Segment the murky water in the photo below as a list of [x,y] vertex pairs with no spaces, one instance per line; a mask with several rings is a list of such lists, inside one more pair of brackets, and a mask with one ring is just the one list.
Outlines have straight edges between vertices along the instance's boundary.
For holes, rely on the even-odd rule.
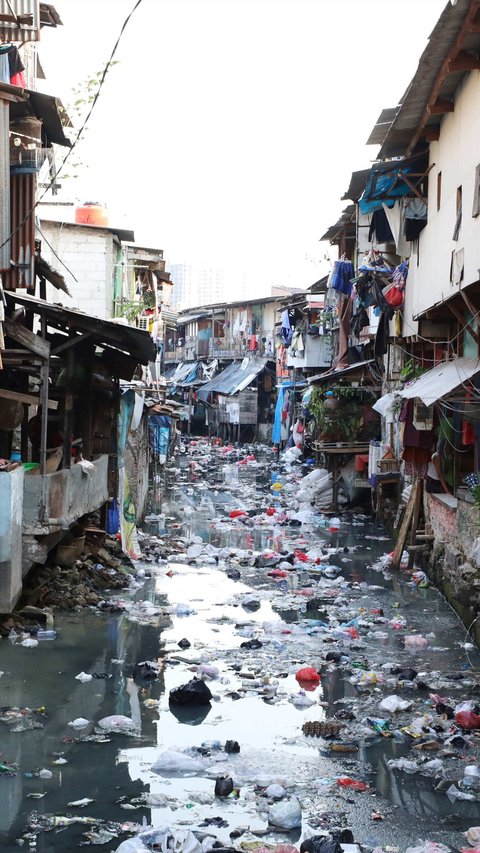
[[[0,850],[17,851],[32,814],[90,818],[125,823],[198,826],[218,816],[227,826],[209,828],[224,845],[231,845],[230,833],[239,826],[271,841],[298,839],[300,833],[269,830],[254,784],[278,780],[301,799],[304,819],[319,831],[334,826],[351,826],[358,842],[402,849],[425,837],[461,848],[466,843],[460,832],[480,822],[480,802],[450,801],[433,777],[390,769],[386,762],[393,757],[426,762],[437,753],[413,752],[412,739],[400,731],[415,715],[429,711],[428,690],[397,690],[415,704],[411,712],[401,715],[395,737],[357,738],[355,752],[332,752],[301,732],[303,721],[329,718],[341,711],[354,710],[353,729],[368,717],[385,717],[377,708],[383,696],[397,691],[371,684],[361,693],[350,681],[353,664],[375,670],[390,662],[416,667],[429,687],[454,701],[477,696],[478,653],[464,649],[465,630],[437,591],[409,586],[409,575],[388,575],[368,567],[392,546],[379,529],[360,516],[344,520],[339,533],[330,533],[324,527],[292,528],[245,526],[217,519],[239,505],[247,510],[276,501],[270,487],[272,457],[262,455],[260,467],[209,464],[182,457],[155,486],[152,511],[161,517],[145,526],[153,534],[195,535],[215,546],[260,549],[310,541],[340,548],[329,560],[353,586],[337,590],[335,609],[343,597],[346,616],[382,609],[386,620],[405,616],[408,630],[395,630],[380,621],[351,645],[340,643],[350,659],[345,667],[321,664],[331,645],[312,620],[322,620],[333,606],[331,591],[317,584],[320,572],[308,568],[287,579],[270,578],[265,569],[239,565],[240,581],[228,579],[223,563],[198,566],[175,560],[168,564],[145,564],[153,575],[128,597],[158,605],[162,612],[150,620],[135,621],[127,615],[90,612],[56,615],[58,639],[29,649],[5,640],[0,643],[0,706],[39,709],[18,721],[0,722],[0,763],[17,769],[14,775],[0,775]],[[213,695],[211,704],[192,710],[168,705],[168,691],[192,678],[201,663],[218,667],[218,677],[208,682]],[[207,743],[206,773],[185,778],[155,773],[150,768],[162,751],[195,748]],[[87,836],[93,827],[79,823],[38,833],[31,850],[70,851],[103,837]],[[102,742],[81,740],[95,733],[97,721],[113,713],[140,719],[140,735],[112,734]],[[322,666],[322,683],[307,695],[316,702],[309,708],[296,708],[289,699],[300,690],[293,674],[303,665]],[[474,735],[469,746],[445,761],[446,775],[452,779],[465,764],[477,764],[480,742]],[[133,666],[141,660],[159,660],[163,666],[158,680],[135,686],[131,678]],[[214,799],[214,778],[225,770],[242,786],[239,799]],[[413,654],[404,650],[403,635],[416,630],[431,635],[428,648]],[[335,785],[339,775],[367,782],[367,793],[352,793]],[[278,682],[276,696],[254,685],[265,675]],[[232,738],[240,743],[240,753],[231,755],[215,747]],[[260,605],[254,610],[242,606],[243,597],[254,591]],[[262,648],[244,651],[240,644],[251,637],[260,637]],[[81,732],[68,724],[81,716],[90,722]],[[74,676],[82,671],[99,676],[82,685]],[[99,848],[113,852],[123,836],[118,835]],[[83,808],[67,805],[83,798],[94,800]],[[193,644],[184,652],[177,645],[183,637]],[[300,594],[309,586],[317,588],[314,598]],[[292,633],[274,631],[282,619]],[[46,780],[36,774],[45,768],[53,775]],[[372,821],[371,812],[380,812],[384,821]],[[451,676],[443,687],[441,672]]]

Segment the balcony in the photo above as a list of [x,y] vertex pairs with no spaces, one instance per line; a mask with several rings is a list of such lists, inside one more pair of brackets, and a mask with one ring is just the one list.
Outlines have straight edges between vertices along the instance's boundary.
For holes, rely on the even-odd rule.
[[[250,349],[250,336],[245,336],[227,337],[221,338],[217,337],[209,340],[209,349],[208,354],[209,358],[226,359],[239,359],[254,353],[258,355],[274,359],[275,355],[274,350],[273,333],[259,333],[260,341],[255,350]],[[267,343],[262,342],[262,338],[267,338]]]

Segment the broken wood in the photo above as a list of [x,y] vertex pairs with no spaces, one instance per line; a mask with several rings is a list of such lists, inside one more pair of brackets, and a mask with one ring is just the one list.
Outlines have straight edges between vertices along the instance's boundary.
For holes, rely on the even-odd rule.
[[[40,405],[40,397],[35,395],[18,392],[7,389],[0,388],[0,398],[18,401],[30,405]],[[54,410],[58,409],[58,401],[48,400],[48,408]]]
[[417,493],[419,486],[419,480],[417,479],[413,485],[402,522],[398,535],[395,549],[394,550],[391,567],[398,570],[406,541],[408,533],[413,516],[417,499]]

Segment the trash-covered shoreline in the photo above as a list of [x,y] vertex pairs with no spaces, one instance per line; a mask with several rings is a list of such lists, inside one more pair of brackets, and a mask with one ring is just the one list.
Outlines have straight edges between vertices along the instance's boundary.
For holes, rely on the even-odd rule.
[[[155,497],[140,536],[144,559],[133,568],[123,564],[113,544],[94,562],[87,557],[66,571],[102,581],[93,588],[89,581],[72,611],[57,610],[62,598],[47,602],[44,620],[33,607],[0,643],[0,733],[0,836],[4,849],[72,850],[85,844],[120,853],[159,849],[201,853],[210,849],[275,850],[279,853],[356,853],[366,851],[433,853],[480,847],[480,725],[479,656],[463,626],[421,570],[390,572],[388,555],[393,543],[363,512],[347,507],[338,517],[325,513],[330,485],[325,471],[308,469],[290,456],[279,459],[266,447],[214,447],[204,439],[183,446],[161,482],[152,484]],[[52,582],[60,597],[63,571],[52,572]]]

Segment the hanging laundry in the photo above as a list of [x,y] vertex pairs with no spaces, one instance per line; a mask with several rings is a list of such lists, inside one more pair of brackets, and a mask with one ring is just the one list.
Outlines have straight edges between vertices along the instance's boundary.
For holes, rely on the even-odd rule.
[[283,342],[286,347],[290,346],[291,340],[292,342],[293,332],[291,327],[288,309],[286,309],[282,312],[281,319],[281,334]]
[[354,268],[352,262],[347,260],[341,260],[335,261],[333,269],[332,282],[331,286],[336,291],[345,295],[350,296],[352,289],[352,284],[351,280],[355,274]]
[[420,199],[415,197],[409,199],[405,206],[405,239],[410,242],[416,240],[427,223],[427,205]]
[[8,83],[19,87],[26,88],[26,83],[24,75],[25,66],[22,63],[18,49],[15,45],[7,43],[0,46],[0,82]]
[[397,201],[391,208],[386,205],[382,205],[391,230],[396,247],[396,253],[401,257],[410,257],[411,249],[410,243],[405,238],[405,218],[403,201]]
[[368,238],[371,243],[374,237],[378,243],[389,243],[394,242],[394,239],[384,208],[377,210],[372,214]]

